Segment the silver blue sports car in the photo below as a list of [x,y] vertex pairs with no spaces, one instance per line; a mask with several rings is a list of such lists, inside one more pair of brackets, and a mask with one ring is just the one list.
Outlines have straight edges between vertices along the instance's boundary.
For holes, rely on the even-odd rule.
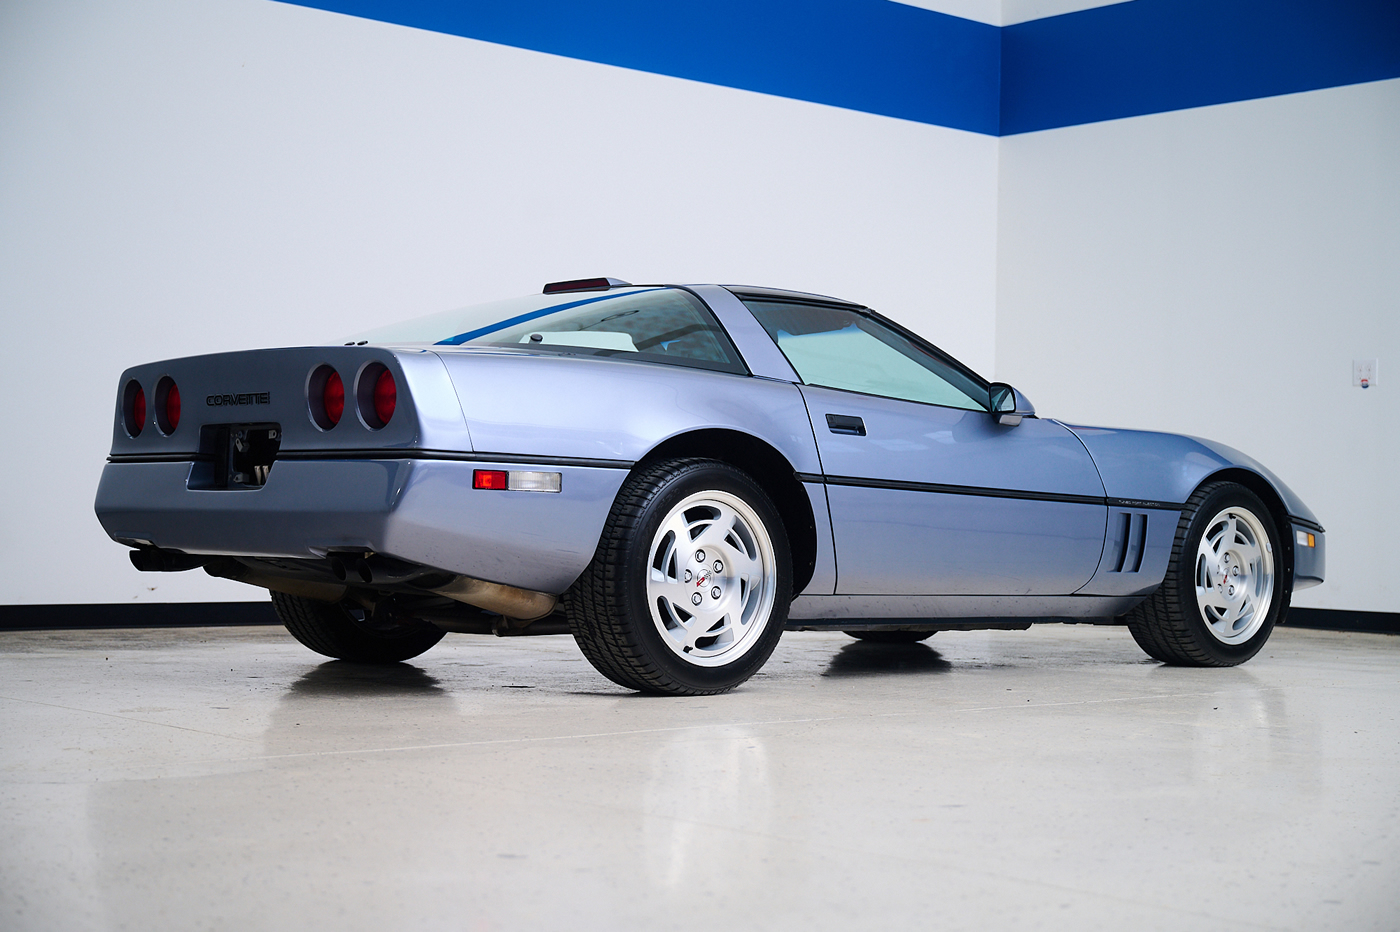
[[632,285],[611,278],[550,283],[541,294],[437,314],[364,334],[343,345],[248,351],[163,361],[127,369],[117,391],[112,450],[97,493],[96,515],[140,571],[203,571],[267,589],[289,632],[315,652],[358,662],[397,662],[423,653],[450,631],[510,636],[569,632],[601,674],[629,689],[700,695],[733,689],[763,666],[784,630],[840,630],[869,641],[907,644],[948,629],[1025,628],[1038,621],[1125,624],[1145,652],[1164,663],[1224,667],[1250,659],[1286,614],[1293,590],[1323,581],[1324,530],[1299,498],[1264,466],[1225,445],[1184,436],[1073,425],[1040,416],[1017,388],[987,381],[924,339],[860,304],[800,292],[741,286]]

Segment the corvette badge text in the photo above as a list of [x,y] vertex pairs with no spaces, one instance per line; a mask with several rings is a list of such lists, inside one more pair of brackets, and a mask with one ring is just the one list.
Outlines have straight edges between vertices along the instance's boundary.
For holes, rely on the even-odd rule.
[[206,406],[215,406],[265,405],[270,403],[270,392],[231,394],[213,394],[206,396]]

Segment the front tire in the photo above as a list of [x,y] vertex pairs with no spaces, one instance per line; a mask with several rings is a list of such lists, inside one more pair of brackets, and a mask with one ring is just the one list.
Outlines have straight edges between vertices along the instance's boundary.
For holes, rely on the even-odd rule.
[[674,695],[709,695],[733,689],[757,672],[773,651],[785,625],[791,594],[791,557],[786,533],[778,512],[763,489],[745,473],[723,462],[700,459],[677,459],[650,465],[628,479],[618,494],[594,558],[565,599],[569,622],[581,651],[599,672],[621,686],[646,692]]
[[1285,582],[1285,557],[1277,527],[1267,507],[1252,491],[1234,482],[1215,482],[1202,486],[1190,498],[1180,520],[1166,577],[1156,592],[1127,615],[1127,624],[1136,642],[1152,657],[1167,664],[1190,666],[1233,666],[1247,661],[1261,649],[1288,605],[1289,594]]
[[342,605],[273,591],[271,595],[274,607],[280,619],[292,635],[305,646],[326,656],[353,662],[386,664],[400,662],[422,654],[441,640],[446,632],[425,624],[408,624],[382,632],[369,630]]

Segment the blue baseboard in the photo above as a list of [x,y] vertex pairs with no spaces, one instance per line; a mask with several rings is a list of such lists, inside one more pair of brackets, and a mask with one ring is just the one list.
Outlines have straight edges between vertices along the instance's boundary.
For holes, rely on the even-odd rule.
[[1400,634],[1400,613],[1335,610],[1292,607],[1285,622],[1285,627],[1390,634]]
[[45,604],[0,606],[0,630],[124,629],[223,626],[281,625],[270,602],[199,602],[193,603]]

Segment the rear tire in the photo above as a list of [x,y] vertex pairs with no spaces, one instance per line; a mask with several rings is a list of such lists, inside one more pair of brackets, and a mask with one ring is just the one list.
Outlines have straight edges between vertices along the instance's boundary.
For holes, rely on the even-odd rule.
[[280,619],[294,638],[310,649],[327,656],[352,662],[388,664],[403,661],[422,654],[441,640],[446,632],[424,623],[410,623],[388,632],[368,631],[343,605],[275,592],[271,594],[274,607]]
[[1252,491],[1236,483],[1223,481],[1203,485],[1189,499],[1180,519],[1166,576],[1156,592],[1126,615],[1127,626],[1138,645],[1153,658],[1168,664],[1188,666],[1233,666],[1247,661],[1261,649],[1288,606],[1289,592],[1285,584],[1285,555],[1277,527],[1267,507]]
[[582,652],[601,674],[625,688],[670,695],[710,695],[733,689],[755,674],[771,654],[782,633],[791,596],[791,558],[784,526],[768,495],[749,475],[726,463],[702,459],[676,459],[647,466],[625,482],[616,499],[592,562],[565,598],[570,627]]
[[933,636],[937,632],[931,631],[870,631],[850,630],[842,632],[849,636],[869,643],[906,645],[921,642]]

